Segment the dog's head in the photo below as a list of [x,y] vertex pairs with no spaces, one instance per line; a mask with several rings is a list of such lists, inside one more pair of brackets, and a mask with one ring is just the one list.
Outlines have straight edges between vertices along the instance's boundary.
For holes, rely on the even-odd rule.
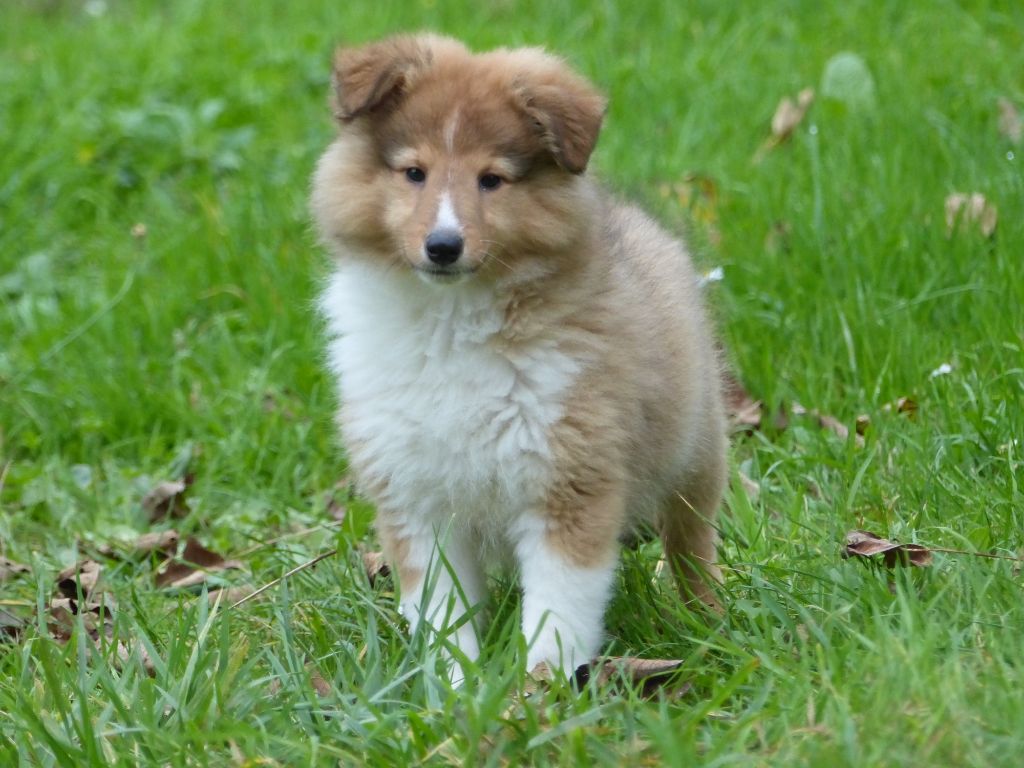
[[598,137],[606,103],[599,93],[558,59],[537,49],[503,49],[475,56],[455,40],[428,35],[398,37],[336,53],[331,102],[342,133],[320,162],[314,185],[314,209],[326,239],[414,268],[431,281],[453,281],[479,271],[498,276],[523,270],[544,272],[544,259],[572,247],[588,224],[579,207],[589,205],[588,187],[580,182]]

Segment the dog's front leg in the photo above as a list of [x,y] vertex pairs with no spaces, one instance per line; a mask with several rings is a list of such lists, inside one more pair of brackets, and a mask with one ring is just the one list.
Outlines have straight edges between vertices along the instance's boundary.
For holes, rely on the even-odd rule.
[[559,668],[567,675],[596,655],[602,641],[604,613],[611,594],[618,552],[617,537],[622,517],[621,503],[615,498],[582,501],[570,512],[560,505],[557,509],[524,516],[518,524],[516,551],[523,593],[522,628],[528,645],[527,670],[532,672],[540,662],[546,662],[552,670]]
[[[388,559],[395,564],[398,572],[400,591],[400,608],[415,633],[424,623],[434,636],[452,644],[462,656],[473,662],[479,657],[478,628],[471,611],[485,600],[486,594],[485,576],[478,555],[479,549],[467,527],[452,521],[445,525],[426,523],[390,523],[380,520],[378,526]],[[451,668],[452,684],[460,684],[465,676],[460,663]]]

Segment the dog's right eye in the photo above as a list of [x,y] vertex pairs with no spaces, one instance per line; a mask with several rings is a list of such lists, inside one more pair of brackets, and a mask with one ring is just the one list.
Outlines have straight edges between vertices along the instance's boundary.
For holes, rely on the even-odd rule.
[[405,177],[411,182],[417,184],[423,183],[426,178],[426,172],[422,169],[418,167],[411,167],[405,170]]

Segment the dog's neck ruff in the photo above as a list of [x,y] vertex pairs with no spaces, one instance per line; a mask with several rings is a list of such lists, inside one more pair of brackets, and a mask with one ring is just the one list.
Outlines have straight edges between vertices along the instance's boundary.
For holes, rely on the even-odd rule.
[[540,502],[549,484],[551,468],[549,429],[562,417],[564,400],[579,371],[579,362],[560,348],[557,333],[509,344],[502,336],[506,306],[491,286],[470,280],[453,286],[424,284],[409,272],[360,264],[343,264],[330,279],[319,303],[332,336],[328,360],[339,381],[344,439],[357,469],[387,489],[381,502],[394,514],[410,519],[456,516],[493,532]]

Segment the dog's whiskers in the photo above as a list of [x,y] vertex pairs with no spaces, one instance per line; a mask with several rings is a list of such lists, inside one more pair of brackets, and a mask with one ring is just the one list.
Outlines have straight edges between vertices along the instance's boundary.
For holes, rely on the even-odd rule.
[[[512,266],[499,257],[493,250],[484,251],[484,260],[492,259],[511,272],[513,270]],[[490,240],[482,240],[481,242],[486,245],[492,245],[500,247],[498,242]]]

